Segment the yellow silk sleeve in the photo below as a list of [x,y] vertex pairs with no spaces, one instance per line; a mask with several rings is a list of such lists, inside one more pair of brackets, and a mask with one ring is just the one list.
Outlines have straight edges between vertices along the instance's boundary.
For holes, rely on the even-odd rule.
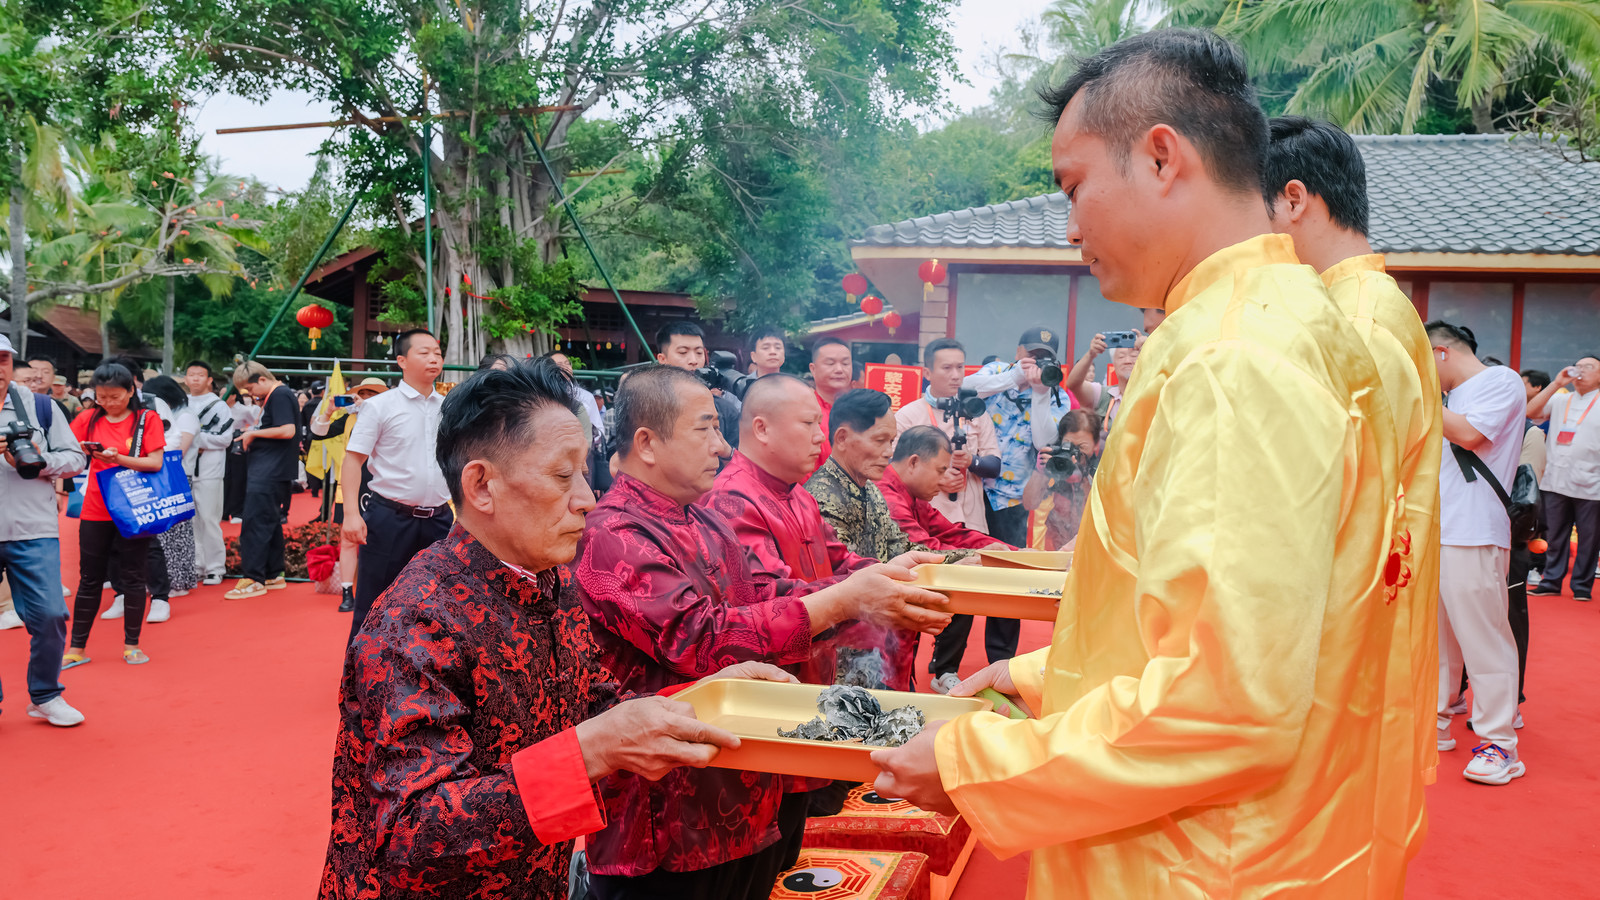
[[[1355,455],[1355,429],[1345,403],[1337,402],[1323,380],[1252,341],[1221,340],[1193,350],[1161,389],[1131,490],[1106,489],[1104,514],[1085,516],[1084,528],[1095,527],[1092,553],[1105,554],[1107,516],[1133,517],[1136,567],[1126,613],[1144,651],[1107,668],[1099,659],[1071,659],[1074,645],[1057,641],[1044,675],[1044,718],[1016,722],[986,713],[962,716],[944,725],[935,742],[942,783],[986,846],[1002,856],[1136,826],[1188,807],[1236,800],[1273,785],[1294,758],[1309,714],[1338,532]],[[1050,696],[1058,681],[1083,684],[1081,695],[1064,707]],[[1012,666],[1013,679],[1031,684],[1038,669],[1019,658]],[[1095,573],[1074,571],[1075,587],[1094,590]],[[1115,652],[1088,635],[1085,657]]]
[[1009,674],[1020,698],[1034,712],[1041,710],[1045,668],[1048,658],[1050,647],[1044,647],[1029,653],[1014,657],[1009,661]]

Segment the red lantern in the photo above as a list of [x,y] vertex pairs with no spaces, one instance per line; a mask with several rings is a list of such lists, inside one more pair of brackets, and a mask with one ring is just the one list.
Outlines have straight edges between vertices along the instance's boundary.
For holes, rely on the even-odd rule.
[[311,349],[316,349],[316,341],[321,335],[321,329],[330,326],[334,320],[334,314],[329,310],[316,303],[312,303],[300,309],[297,313],[296,318],[297,322],[308,329],[311,342]]
[[847,296],[847,301],[854,304],[858,296],[865,294],[869,286],[867,279],[859,273],[852,273],[843,277],[842,286]]
[[868,295],[861,300],[861,309],[869,315],[869,321],[883,310],[884,304],[882,299],[873,295]]
[[890,335],[894,334],[897,327],[901,325],[903,320],[898,312],[891,310],[884,318],[884,323],[888,328]]
[[917,272],[919,279],[924,282],[923,296],[926,303],[930,300],[933,286],[944,283],[947,275],[947,268],[935,258],[926,261],[919,266]]

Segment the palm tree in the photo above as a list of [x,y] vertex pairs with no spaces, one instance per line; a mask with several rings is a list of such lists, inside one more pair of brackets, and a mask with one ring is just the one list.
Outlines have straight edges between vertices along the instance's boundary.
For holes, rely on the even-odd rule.
[[1554,56],[1581,71],[1593,72],[1600,61],[1600,0],[1168,0],[1167,24],[1211,26],[1241,42],[1259,72],[1304,76],[1288,103],[1289,112],[1325,117],[1356,133],[1412,132],[1429,106],[1449,103],[1452,90],[1456,108],[1470,111],[1474,129],[1485,134],[1496,130],[1492,103],[1504,98],[1510,85],[1540,59]]

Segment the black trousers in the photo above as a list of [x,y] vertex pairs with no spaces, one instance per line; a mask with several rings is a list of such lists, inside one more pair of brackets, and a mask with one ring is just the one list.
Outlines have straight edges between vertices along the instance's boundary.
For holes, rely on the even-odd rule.
[[289,495],[289,482],[259,482],[249,484],[245,496],[239,545],[244,577],[261,583],[284,574],[284,535],[281,511]]
[[109,573],[115,569],[118,588],[124,595],[124,643],[138,646],[146,607],[145,576],[149,552],[148,545],[156,541],[150,537],[126,539],[111,521],[81,520],[79,528],[79,586],[74,600],[70,647],[85,647],[100,608],[102,587]]
[[[928,673],[934,676],[956,672],[964,655],[974,618],[969,615],[955,615],[945,630],[935,637]],[[1017,619],[987,618],[985,628],[985,651],[987,660],[992,663],[1015,656],[1020,636],[1020,623]],[[989,509],[986,515],[990,534],[999,540],[1017,547],[1027,547],[1027,511],[1022,505],[997,510]]]
[[418,518],[380,502],[375,495],[367,507],[364,517],[367,527],[367,542],[359,548],[358,571],[354,593],[355,605],[349,640],[353,641],[375,601],[393,582],[416,554],[447,535],[453,523],[453,517],[447,510],[430,518]]
[[1545,490],[1540,496],[1549,546],[1545,555],[1540,588],[1559,590],[1567,572],[1572,529],[1576,525],[1578,537],[1571,587],[1575,597],[1591,598],[1600,552],[1600,501],[1581,500]]
[[645,875],[631,877],[590,874],[590,894],[597,900],[766,900],[771,896],[778,876],[796,863],[803,841],[805,821],[811,798],[811,793],[786,794],[779,811],[780,839],[773,845],[750,856],[692,872],[672,872],[659,868]]
[[[170,593],[170,575],[165,550],[159,539],[153,538],[147,541],[148,546],[145,585],[148,595],[152,599],[168,600]],[[126,595],[127,591],[121,580],[121,567],[114,564],[110,567],[109,578],[115,593]]]

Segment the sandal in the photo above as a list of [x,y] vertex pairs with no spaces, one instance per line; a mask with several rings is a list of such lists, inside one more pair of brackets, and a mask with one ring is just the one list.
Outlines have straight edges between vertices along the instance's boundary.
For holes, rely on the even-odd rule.
[[70,653],[63,654],[61,668],[62,671],[86,664],[92,661],[86,654]]
[[124,650],[123,655],[124,662],[130,665],[141,665],[149,662],[150,658],[140,649]]

